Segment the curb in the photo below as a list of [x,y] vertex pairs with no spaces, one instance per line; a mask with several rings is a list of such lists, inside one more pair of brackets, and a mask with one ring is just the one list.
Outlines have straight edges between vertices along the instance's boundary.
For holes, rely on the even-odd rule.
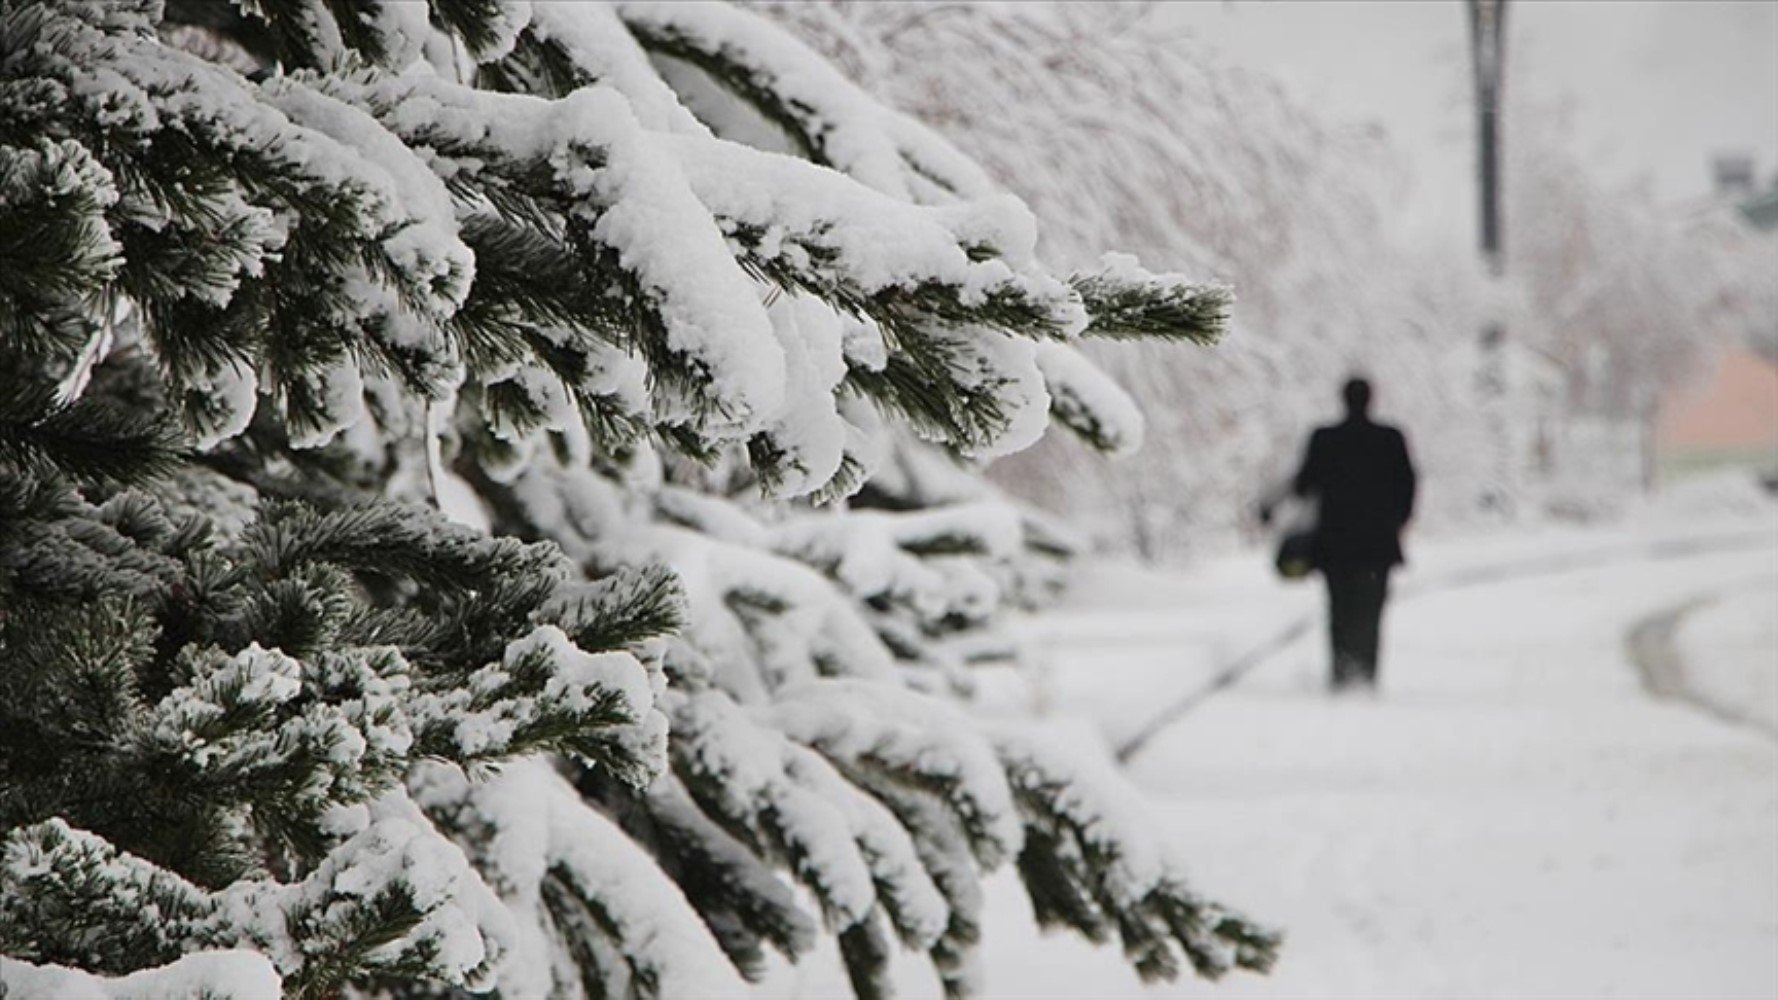
[[1752,730],[1768,738],[1778,740],[1778,729],[1765,721],[1703,696],[1689,684],[1685,660],[1676,641],[1677,628],[1691,615],[1718,602],[1731,591],[1722,589],[1713,589],[1640,619],[1627,632],[1624,639],[1626,657],[1636,669],[1644,688],[1652,697],[1673,701],[1703,712],[1725,723]]

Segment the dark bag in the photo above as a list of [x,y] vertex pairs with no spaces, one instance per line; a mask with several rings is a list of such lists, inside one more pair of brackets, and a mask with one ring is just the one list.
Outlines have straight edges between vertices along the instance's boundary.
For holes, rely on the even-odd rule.
[[1280,540],[1275,559],[1275,566],[1279,575],[1286,580],[1299,580],[1308,576],[1315,568],[1313,557],[1315,534],[1313,527],[1300,527],[1287,531]]

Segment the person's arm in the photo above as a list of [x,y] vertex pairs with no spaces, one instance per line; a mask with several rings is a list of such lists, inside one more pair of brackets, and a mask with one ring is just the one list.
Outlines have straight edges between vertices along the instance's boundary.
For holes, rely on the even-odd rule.
[[1400,513],[1399,523],[1405,525],[1412,517],[1416,501],[1417,487],[1417,472],[1412,462],[1405,435],[1399,432],[1395,434],[1398,454],[1398,509]]

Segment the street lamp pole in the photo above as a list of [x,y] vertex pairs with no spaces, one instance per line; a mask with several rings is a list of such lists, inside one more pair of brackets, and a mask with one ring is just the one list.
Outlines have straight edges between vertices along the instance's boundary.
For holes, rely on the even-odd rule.
[[1467,0],[1478,133],[1479,243],[1491,287],[1479,343],[1478,393],[1494,453],[1490,479],[1479,499],[1484,509],[1504,509],[1512,497],[1508,484],[1513,478],[1513,447],[1504,404],[1507,389],[1504,321],[1500,291],[1505,272],[1501,200],[1500,103],[1503,76],[1506,0]]
[[1505,273],[1500,198],[1499,115],[1503,60],[1504,28],[1507,0],[1468,0],[1478,131],[1478,162],[1480,222],[1479,229],[1481,251],[1491,277],[1498,279]]

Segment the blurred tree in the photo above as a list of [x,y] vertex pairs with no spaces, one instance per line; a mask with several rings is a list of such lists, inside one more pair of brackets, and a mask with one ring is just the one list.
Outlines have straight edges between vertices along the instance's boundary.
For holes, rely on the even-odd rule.
[[[1778,243],[1747,226],[1731,204],[1674,207],[1658,204],[1645,189],[1612,189],[1595,180],[1585,160],[1566,146],[1563,113],[1532,107],[1517,114],[1512,146],[1515,183],[1509,187],[1515,224],[1507,250],[1515,260],[1524,340],[1557,372],[1558,385],[1551,413],[1571,438],[1598,437],[1647,449],[1651,445],[1656,407],[1662,395],[1707,371],[1715,353],[1732,343],[1747,347],[1761,329],[1778,329]],[[1567,468],[1551,469],[1568,504],[1586,504],[1573,493],[1619,494],[1653,482],[1647,463],[1603,469],[1587,450],[1611,446],[1577,439],[1566,449],[1554,446],[1551,461],[1597,469],[1578,478]]]
[[1141,463],[1110,464],[1064,440],[1050,440],[995,466],[994,477],[1015,492],[1065,511],[1107,542],[1152,556],[1172,556],[1250,531],[1252,503],[1288,471],[1307,427],[1338,415],[1338,388],[1347,372],[1368,371],[1381,389],[1380,406],[1408,427],[1439,427],[1439,446],[1424,452],[1430,492],[1424,517],[1448,519],[1469,510],[1480,471],[1470,459],[1486,433],[1471,404],[1477,349],[1472,327],[1484,293],[1469,255],[1415,252],[1400,238],[1397,193],[1411,180],[1377,129],[1332,126],[1263,74],[1238,67],[1188,36],[1165,29],[1156,4],[1030,5],[786,4],[767,8],[850,71],[939,129],[1029,203],[1042,221],[1044,254],[1085,267],[1095,248],[1110,242],[1228,278],[1240,291],[1229,340],[1212,352],[1159,352],[1139,344],[1117,352],[1093,350],[1091,356],[1127,386],[1150,422]]
[[[1565,432],[1589,419],[1572,387],[1580,354],[1554,345],[1552,329],[1566,328],[1643,373],[1639,399],[1685,374],[1683,360],[1732,322],[1725,311],[1773,298],[1769,251],[1720,224],[1599,188],[1587,167],[1538,131],[1539,109],[1520,109],[1505,140],[1500,210],[1517,220],[1501,246],[1518,279],[1492,284],[1468,248],[1415,242],[1401,232],[1400,191],[1414,181],[1379,129],[1333,125],[1262,73],[1235,65],[1189,36],[1167,29],[1158,4],[1037,5],[769,3],[764,8],[861,80],[943,132],[1027,202],[1042,221],[1044,255],[1088,267],[1094,248],[1112,243],[1225,277],[1240,289],[1228,340],[1212,352],[1088,349],[1127,388],[1149,420],[1142,461],[1110,465],[1066,440],[1051,439],[994,466],[993,476],[1017,494],[1069,513],[1104,543],[1149,557],[1174,557],[1244,535],[1254,500],[1288,472],[1307,426],[1337,416],[1337,387],[1348,372],[1366,371],[1380,388],[1379,407],[1413,434],[1427,489],[1417,521],[1446,524],[1478,517],[1476,496],[1504,488],[1517,514],[1597,512],[1636,490],[1619,458],[1627,439],[1610,428]],[[1546,270],[1561,230],[1579,216],[1602,210],[1629,226],[1616,247],[1640,260],[1638,285],[1618,302],[1660,299],[1619,332],[1608,309],[1574,326],[1564,310],[1592,308],[1575,272]],[[1488,316],[1515,331],[1492,352],[1475,337]],[[1486,369],[1499,384],[1498,406],[1475,406],[1477,381]],[[1632,351],[1633,328],[1677,323]],[[1475,459],[1500,447],[1505,473]]]

